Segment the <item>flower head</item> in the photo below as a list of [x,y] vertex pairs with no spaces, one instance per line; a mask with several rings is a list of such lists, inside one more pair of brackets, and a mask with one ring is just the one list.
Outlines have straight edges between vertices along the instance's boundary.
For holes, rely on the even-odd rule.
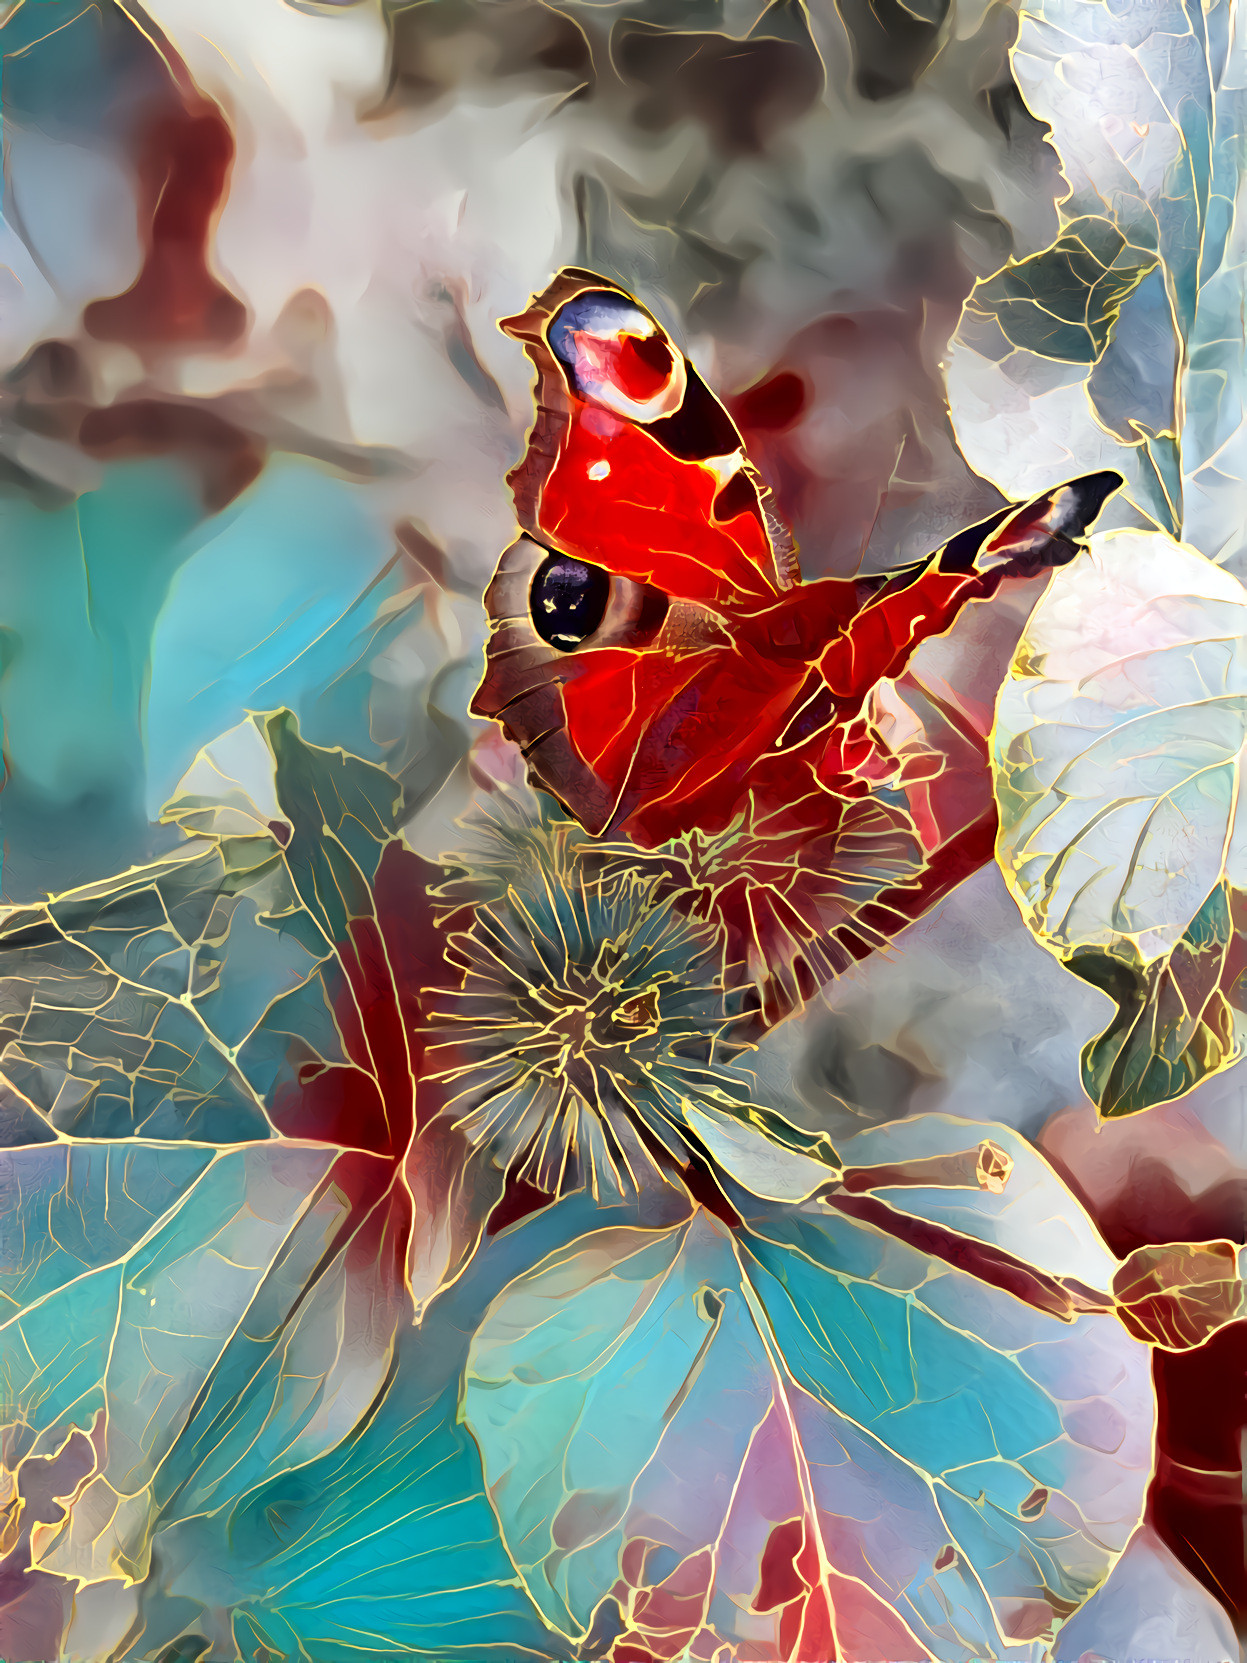
[[456,1086],[448,1111],[471,1141],[514,1174],[554,1192],[585,1181],[597,1195],[623,1195],[666,1176],[689,1159],[690,1143],[682,1105],[690,1098],[740,1098],[743,1083],[722,1068],[729,1052],[716,932],[676,912],[675,896],[658,897],[658,873],[612,862],[569,827],[496,825],[480,862],[465,856],[446,894],[464,904],[475,873],[481,896],[469,926],[451,937],[451,949],[462,968],[462,983],[439,1007],[430,1059],[442,1079]]

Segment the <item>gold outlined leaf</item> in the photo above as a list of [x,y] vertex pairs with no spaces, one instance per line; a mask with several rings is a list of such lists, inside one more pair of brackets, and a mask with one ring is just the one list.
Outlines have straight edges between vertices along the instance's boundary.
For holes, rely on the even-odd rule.
[[1031,932],[1073,971],[1116,1001],[1118,1015],[1083,1055],[1085,1088],[1106,1114],[1128,1113],[1178,1096],[1239,1058],[1247,1032],[1244,996],[1243,892],[1247,887],[1247,818],[1241,809],[1247,748],[1247,591],[1228,573],[1159,533],[1099,534],[1032,614],[998,704],[992,756],[1001,818],[996,856]]

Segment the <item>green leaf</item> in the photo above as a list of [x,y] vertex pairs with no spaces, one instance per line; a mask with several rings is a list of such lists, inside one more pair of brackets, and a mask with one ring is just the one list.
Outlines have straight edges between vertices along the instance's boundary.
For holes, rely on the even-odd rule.
[[1089,366],[1102,357],[1124,302],[1158,261],[1155,252],[1132,245],[1121,231],[1106,218],[1088,216],[1072,221],[1051,247],[1020,262],[1012,262],[993,277],[976,285],[968,305],[997,319],[1004,335],[1014,346],[1045,357]]
[[247,990],[227,988],[231,950],[255,932],[260,914],[272,904],[279,873],[276,844],[248,840],[245,860],[233,865],[222,848],[198,843],[113,881],[69,892],[42,905],[11,910],[0,924],[0,968],[5,994],[0,1026],[0,1086],[20,1099],[55,1133],[81,1136],[186,1139],[217,1144],[269,1136],[271,1129],[264,1108],[234,1059],[232,1046],[260,1016],[270,993],[257,985],[266,969],[276,983],[301,979],[311,970],[305,955],[280,955],[270,964],[247,963]]
[[1169,956],[1145,966],[1097,949],[1083,949],[1064,960],[1070,970],[1114,1000],[1118,1010],[1108,1028],[1084,1048],[1082,1060],[1083,1087],[1106,1116],[1124,1115],[1182,1096],[1202,1080],[1239,1060],[1247,1034],[1247,940],[1243,928],[1244,899],[1220,883]]
[[274,758],[277,801],[293,829],[284,857],[298,898],[332,944],[347,941],[351,923],[374,914],[371,887],[384,848],[397,835],[401,793],[397,782],[384,769],[338,750],[310,746],[299,737],[297,720],[287,710],[262,719],[263,736]]

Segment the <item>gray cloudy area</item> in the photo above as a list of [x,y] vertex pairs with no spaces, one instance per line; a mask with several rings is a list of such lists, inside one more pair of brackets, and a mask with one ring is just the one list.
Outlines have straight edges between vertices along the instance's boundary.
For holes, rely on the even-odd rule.
[[[164,0],[150,10],[234,126],[239,157],[215,238],[219,267],[253,312],[246,346],[213,367],[232,391],[266,399],[325,441],[392,448],[416,465],[402,504],[444,551],[457,581],[478,586],[488,575],[509,518],[500,475],[517,450],[530,412],[528,365],[493,326],[563,263],[583,262],[643,296],[727,398],[738,397],[787,368],[802,377],[804,409],[779,442],[765,398],[740,412],[813,574],[885,566],[926,547],[994,499],[959,461],[942,407],[940,358],[970,283],[1018,250],[1042,246],[1055,227],[1056,162],[1011,87],[1006,57],[1013,21],[1005,5],[928,19],[894,6],[889,34],[872,11],[798,6],[458,5],[278,7],[215,8],[210,38],[198,29],[199,8]],[[277,398],[278,367],[302,352],[303,399]]]

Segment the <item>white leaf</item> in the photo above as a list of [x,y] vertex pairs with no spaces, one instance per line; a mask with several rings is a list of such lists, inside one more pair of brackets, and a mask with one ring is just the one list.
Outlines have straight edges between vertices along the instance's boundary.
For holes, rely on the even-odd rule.
[[1238,810],[1247,724],[1247,592],[1231,575],[1160,533],[1114,532],[1092,537],[1089,551],[1059,575],[1027,627],[998,706],[993,755],[1001,817],[998,857],[1014,896],[1036,937],[1062,955],[1082,947],[1132,947],[1137,962],[1149,963],[1172,951],[1218,882],[1247,886],[1247,822]]

